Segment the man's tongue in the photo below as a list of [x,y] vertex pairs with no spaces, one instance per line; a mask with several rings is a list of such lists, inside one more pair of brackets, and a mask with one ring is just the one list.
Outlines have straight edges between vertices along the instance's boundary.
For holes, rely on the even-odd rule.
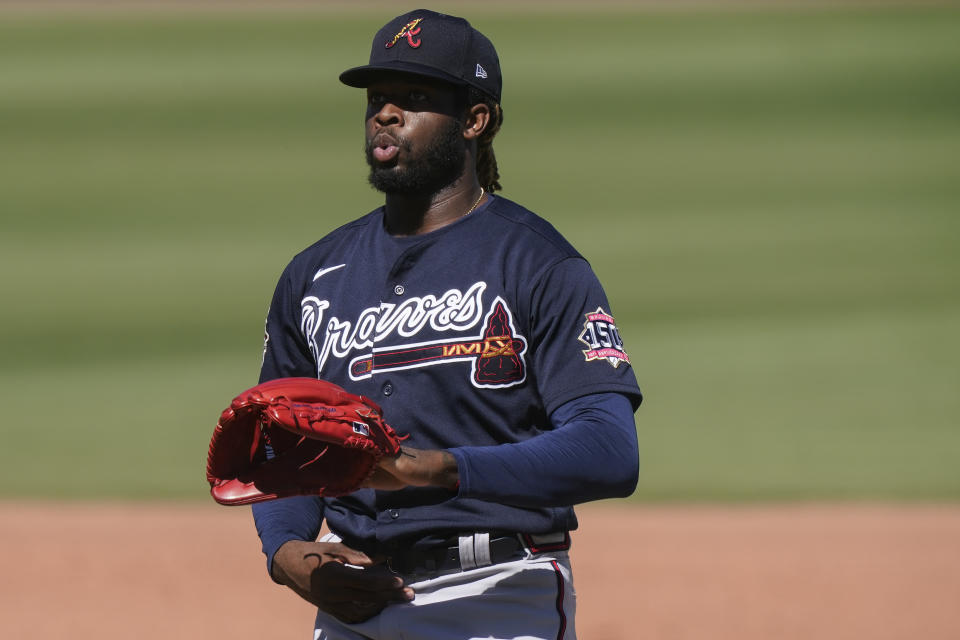
[[398,147],[394,145],[389,145],[385,146],[378,146],[373,148],[373,155],[376,160],[380,162],[387,162],[393,159],[396,155],[398,151]]

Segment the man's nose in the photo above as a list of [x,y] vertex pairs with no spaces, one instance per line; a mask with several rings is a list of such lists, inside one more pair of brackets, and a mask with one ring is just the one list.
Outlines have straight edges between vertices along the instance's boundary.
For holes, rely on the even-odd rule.
[[384,126],[402,124],[402,110],[396,106],[392,101],[385,101],[380,107],[374,117],[379,125]]

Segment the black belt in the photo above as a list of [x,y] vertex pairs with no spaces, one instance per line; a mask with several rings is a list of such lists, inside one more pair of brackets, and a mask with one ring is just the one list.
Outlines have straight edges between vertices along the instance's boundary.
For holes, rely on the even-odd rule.
[[430,574],[435,575],[465,571],[476,568],[493,565],[516,559],[525,548],[517,535],[493,537],[488,534],[480,533],[449,539],[446,544],[432,548],[411,550],[392,555],[388,562],[393,571],[403,574]]

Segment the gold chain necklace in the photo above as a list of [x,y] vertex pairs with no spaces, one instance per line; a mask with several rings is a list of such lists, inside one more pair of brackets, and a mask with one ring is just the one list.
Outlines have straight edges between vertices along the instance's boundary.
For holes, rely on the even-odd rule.
[[480,203],[485,193],[484,189],[485,188],[481,187],[480,195],[476,201],[471,208],[464,214],[464,216],[468,215],[473,212]]

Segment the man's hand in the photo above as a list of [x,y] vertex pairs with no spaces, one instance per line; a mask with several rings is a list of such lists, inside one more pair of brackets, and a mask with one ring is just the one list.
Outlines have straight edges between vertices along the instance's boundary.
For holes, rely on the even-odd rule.
[[365,483],[365,487],[383,490],[396,490],[411,486],[437,486],[455,490],[459,482],[459,475],[456,460],[450,452],[439,450],[423,450],[406,447],[401,447],[401,452],[397,457],[382,457],[374,473]]
[[402,579],[389,571],[387,567],[374,561],[365,554],[340,543],[310,542],[292,540],[283,544],[274,556],[272,574],[277,580],[320,609],[347,623],[357,623],[371,618],[392,602],[406,602],[415,598],[412,589],[404,586]]

